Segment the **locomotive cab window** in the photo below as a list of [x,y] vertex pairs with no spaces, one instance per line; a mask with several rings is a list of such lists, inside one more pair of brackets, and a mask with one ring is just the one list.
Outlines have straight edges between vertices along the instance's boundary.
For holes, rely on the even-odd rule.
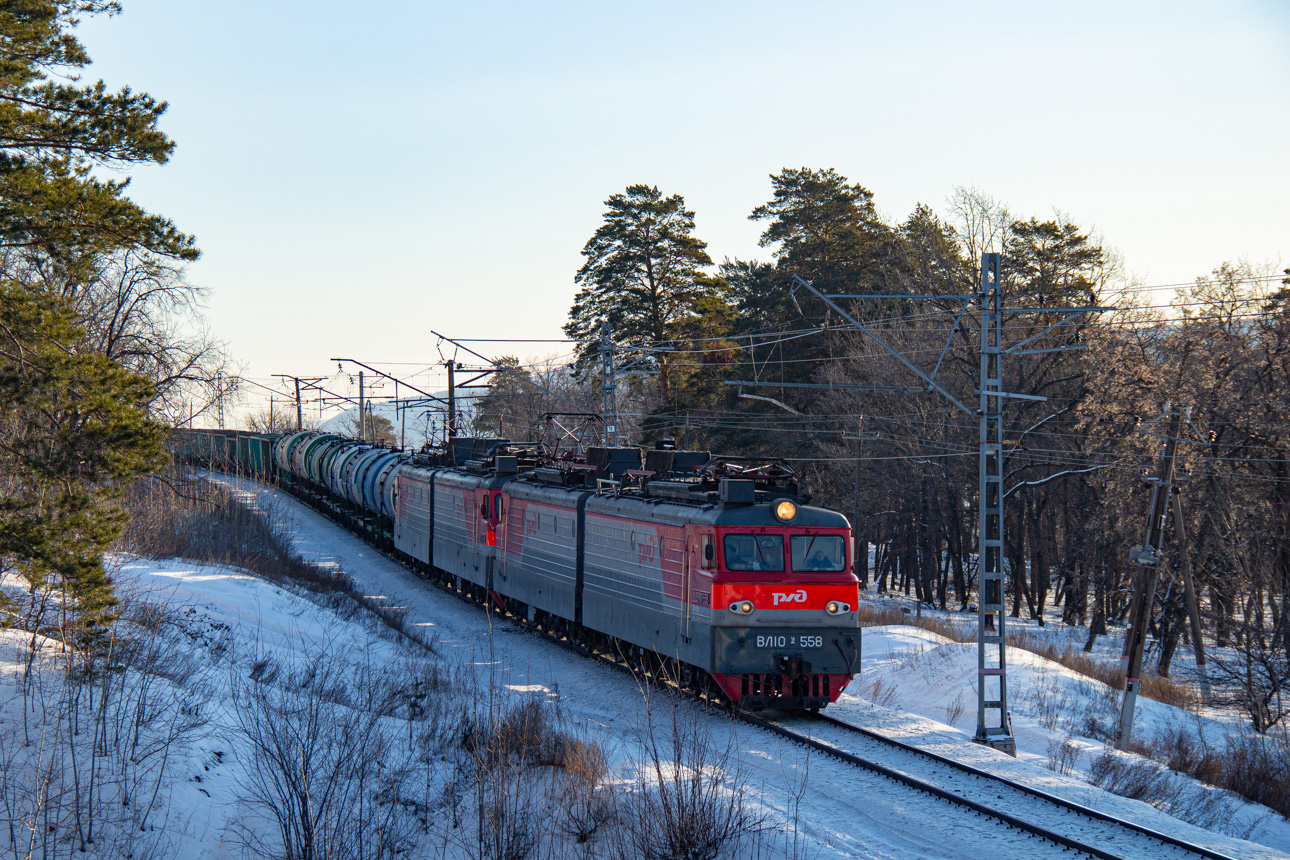
[[836,535],[796,535],[791,537],[790,543],[793,571],[811,571],[840,572],[846,569],[846,557],[843,537]]
[[725,536],[723,545],[726,568],[732,571],[782,571],[784,567],[784,554],[783,539],[781,535],[769,534],[756,535],[748,534],[730,534]]

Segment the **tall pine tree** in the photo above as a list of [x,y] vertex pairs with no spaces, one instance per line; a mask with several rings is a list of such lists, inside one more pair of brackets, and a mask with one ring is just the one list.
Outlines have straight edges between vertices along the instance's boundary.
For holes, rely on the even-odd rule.
[[[703,242],[694,236],[694,212],[686,209],[682,195],[663,196],[656,186],[637,184],[605,201],[604,221],[581,251],[586,260],[574,279],[580,287],[563,331],[579,341],[579,353],[585,364],[595,356],[603,322],[608,321],[614,341],[621,346],[656,346],[678,336],[701,312],[703,304],[721,293],[722,283],[702,270],[713,263]],[[660,394],[665,402],[669,399],[675,360],[665,351],[656,354]]]
[[128,180],[100,179],[96,170],[167,161],[174,145],[157,127],[166,104],[126,88],[112,92],[101,82],[82,84],[79,77],[90,58],[72,32],[83,15],[117,13],[118,4],[102,0],[0,0],[0,287],[0,566],[15,569],[36,589],[45,588],[63,604],[76,627],[66,635],[93,637],[111,617],[112,587],[101,557],[119,533],[122,518],[114,503],[124,482],[164,464],[164,428],[148,419],[145,405],[152,392],[149,381],[78,345],[85,340],[70,299],[107,256],[123,249],[137,249],[179,260],[196,258],[194,242],[165,218],[148,213],[124,195]]

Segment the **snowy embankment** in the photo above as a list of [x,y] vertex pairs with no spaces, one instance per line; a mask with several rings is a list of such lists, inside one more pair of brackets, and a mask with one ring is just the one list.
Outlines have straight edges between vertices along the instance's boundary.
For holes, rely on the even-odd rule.
[[[864,703],[843,699],[831,714],[929,750],[1035,786],[1074,801],[1222,850],[1218,843],[1203,842],[1178,829],[1166,811],[1218,833],[1245,837],[1281,852],[1290,853],[1290,824],[1271,810],[1174,773],[1142,757],[1108,750],[1104,742],[1118,717],[1120,692],[1060,664],[1020,648],[1008,648],[1009,697],[1018,757],[1015,761],[968,743],[975,730],[977,645],[952,640],[912,625],[865,628],[862,673],[847,690]],[[1230,735],[1239,729],[1240,716],[1209,711],[1202,715],[1140,697],[1136,713],[1134,737],[1147,739],[1184,734],[1198,746],[1221,753]],[[1091,786],[1091,774],[1100,769],[1108,783],[1132,778],[1120,774],[1125,768],[1140,769],[1156,786],[1148,794],[1161,811]]]
[[[631,678],[529,635],[441,592],[320,516],[264,487],[242,483],[244,490],[289,512],[293,543],[308,561],[343,567],[369,598],[401,611],[422,644],[400,635],[349,603],[293,593],[237,570],[173,561],[122,560],[117,574],[132,627],[156,658],[117,673],[133,700],[172,704],[76,736],[65,748],[41,741],[38,729],[72,713],[56,647],[46,648],[28,670],[30,636],[3,632],[0,750],[5,765],[3,811],[27,843],[38,842],[40,799],[30,791],[32,775],[47,774],[45,793],[84,794],[86,763],[100,768],[95,800],[76,796],[57,810],[102,808],[97,833],[87,835],[70,819],[58,823],[65,837],[51,856],[120,856],[267,857],[289,832],[282,814],[291,797],[274,794],[274,780],[309,755],[316,764],[317,788],[360,785],[316,824],[360,832],[368,846],[399,847],[410,857],[473,857],[529,846],[530,856],[630,857],[651,812],[632,789],[685,774],[704,756],[714,777],[700,786],[711,796],[737,797],[738,809],[723,820],[744,834],[722,850],[730,857],[958,857],[974,855],[985,840],[993,857],[1033,857],[1044,848],[1019,833],[957,815],[943,805],[683,702],[640,690]],[[1057,732],[1024,715],[1016,722],[1023,753],[1017,761],[969,743],[959,729],[971,727],[975,652],[909,627],[866,630],[864,674],[832,710],[837,716],[1000,772],[1242,857],[1282,856],[1260,846],[1202,832],[1141,803],[1118,798],[1046,768],[1045,738]],[[497,713],[511,727],[527,702],[551,707],[546,727],[522,769],[491,769],[500,754],[477,729]],[[1014,657],[1014,701],[1027,700],[1025,672],[1061,674]],[[314,715],[307,732],[283,732],[278,716]],[[682,768],[671,767],[671,738],[681,739]],[[298,746],[314,736],[327,739],[326,749]],[[962,691],[963,713],[952,713]],[[535,737],[527,726],[513,735]]]

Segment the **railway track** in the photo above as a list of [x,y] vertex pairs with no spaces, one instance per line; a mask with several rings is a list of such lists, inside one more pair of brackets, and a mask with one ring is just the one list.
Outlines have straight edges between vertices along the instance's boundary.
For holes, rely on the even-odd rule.
[[742,720],[826,755],[886,777],[921,792],[995,819],[1000,823],[1074,851],[1105,860],[1129,860],[1133,858],[1207,858],[1211,860],[1231,860],[1235,858],[980,769],[910,745],[827,715],[796,716],[739,715]]
[[[1210,860],[1232,860],[1236,858],[1120,818],[911,745],[824,714],[758,714],[735,709],[735,718],[832,758],[876,774],[922,794],[940,799],[1062,848],[1102,860],[1136,860],[1140,858],[1206,858]],[[433,580],[426,580],[450,594],[508,618],[519,627],[582,656],[645,680],[677,695],[694,697],[707,704],[730,712],[729,704],[717,701],[709,692],[683,687],[665,665],[640,665],[623,653],[617,654],[540,629],[525,619],[501,611],[498,607]],[[418,575],[422,573],[369,537],[354,519],[325,498],[281,486],[283,491],[345,528],[391,559]]]

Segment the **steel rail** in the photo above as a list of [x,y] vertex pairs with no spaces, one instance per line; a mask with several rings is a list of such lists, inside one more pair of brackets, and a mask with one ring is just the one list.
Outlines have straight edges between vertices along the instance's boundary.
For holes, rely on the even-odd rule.
[[994,818],[1009,826],[1042,838],[1068,849],[1072,849],[1102,860],[1131,860],[1126,856],[1112,853],[1096,846],[1081,842],[1015,816],[887,766],[794,731],[771,721],[740,711],[738,718],[753,725],[853,765],[879,774],[930,795],[967,808],[979,814]]
[[1120,825],[1166,844],[1199,854],[1211,860],[1237,860],[1232,857],[1155,830],[1145,825],[1135,823],[1033,787],[933,752],[919,748],[869,729],[858,726],[826,714],[814,714],[812,720],[854,732],[878,741],[979,777],[983,777],[1088,817]]

